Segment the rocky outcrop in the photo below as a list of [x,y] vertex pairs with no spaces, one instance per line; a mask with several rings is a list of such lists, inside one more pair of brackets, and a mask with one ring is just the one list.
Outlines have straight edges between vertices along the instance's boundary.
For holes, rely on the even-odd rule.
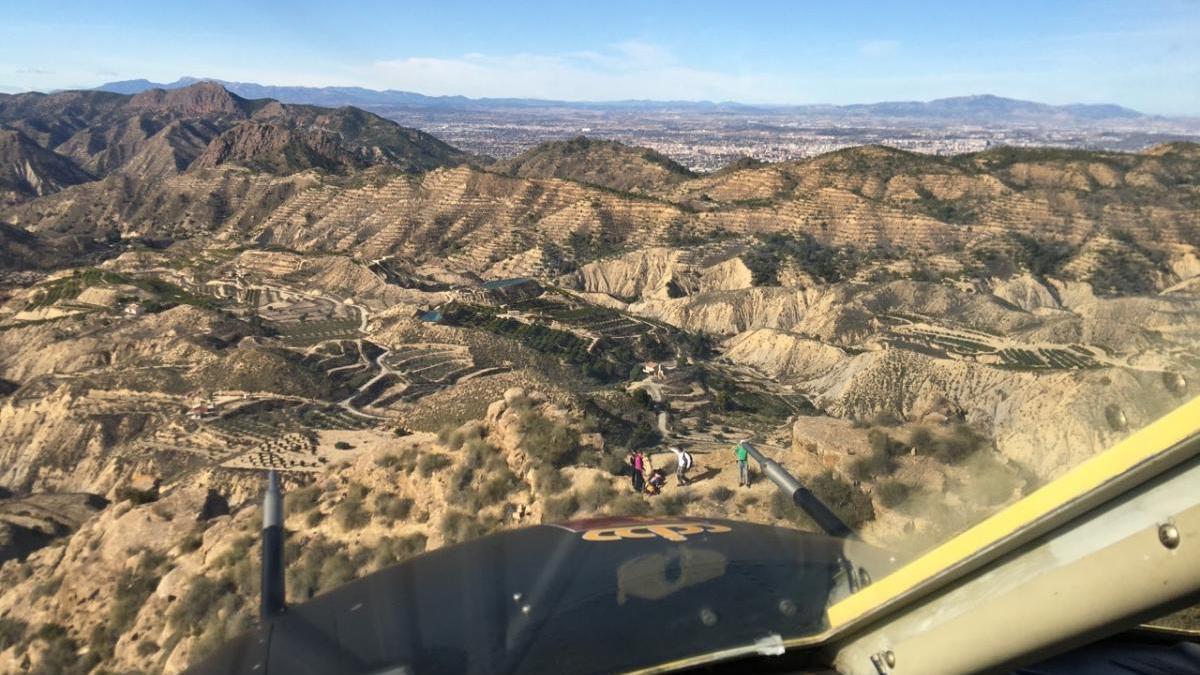
[[56,192],[66,187],[92,181],[95,177],[78,167],[67,158],[42,147],[20,131],[0,128],[0,204],[42,196]]
[[751,271],[739,257],[735,257],[703,269],[699,273],[699,292],[740,290],[753,286],[753,275]]
[[837,416],[867,419],[886,412],[905,420],[924,417],[924,401],[940,398],[964,413],[966,420],[989,428],[1001,453],[1049,479],[1114,443],[1122,434],[1110,427],[1104,410],[1113,405],[1123,411],[1133,428],[1144,426],[1179,405],[1181,399],[1164,387],[1160,373],[1131,370],[1115,370],[1046,374],[998,369],[967,362],[935,359],[903,350],[891,349],[854,356],[824,375],[801,383],[803,388],[813,393],[819,405]]
[[620,299],[632,299],[645,297],[662,298],[678,297],[686,294],[696,287],[697,281],[691,267],[681,261],[682,252],[667,248],[650,248],[617,257],[583,265],[577,273],[578,286],[581,290],[592,293],[604,293]]
[[1053,292],[1039,280],[1030,275],[1022,275],[1003,280],[999,280],[994,283],[991,291],[993,295],[1022,309],[1030,312],[1040,309],[1061,309],[1061,305]]
[[725,345],[724,357],[738,364],[752,366],[772,379],[805,381],[815,379],[829,373],[850,357],[844,350],[820,341],[806,338],[794,333],[765,328],[747,331],[729,339]]

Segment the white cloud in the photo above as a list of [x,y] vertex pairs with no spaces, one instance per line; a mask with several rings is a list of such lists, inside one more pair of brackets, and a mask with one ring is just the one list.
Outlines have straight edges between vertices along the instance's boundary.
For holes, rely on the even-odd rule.
[[684,66],[670,51],[658,45],[636,41],[617,43],[602,52],[586,51],[557,55],[524,53],[507,55],[466,54],[455,58],[411,57],[377,62],[362,76],[372,86],[409,90],[436,95],[462,94],[474,97],[527,97],[581,100],[607,100],[633,98],[662,99],[764,101],[779,93],[779,82],[769,75],[729,73]]
[[895,40],[870,40],[860,43],[858,49],[861,54],[868,56],[881,56],[890,54],[896,51],[901,44]]

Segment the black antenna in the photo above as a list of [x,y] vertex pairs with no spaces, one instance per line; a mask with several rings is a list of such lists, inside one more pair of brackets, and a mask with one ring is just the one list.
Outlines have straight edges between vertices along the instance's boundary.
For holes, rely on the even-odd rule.
[[749,441],[742,440],[739,444],[747,450],[748,454],[758,462],[764,474],[803,511],[812,518],[821,529],[829,535],[841,538],[857,538],[857,534],[810,491],[780,465],[764,455],[752,446]]
[[282,492],[276,471],[272,470],[268,472],[268,483],[263,502],[262,558],[261,611],[262,620],[270,620],[285,610],[284,552],[283,543],[284,533],[283,526],[284,518]]

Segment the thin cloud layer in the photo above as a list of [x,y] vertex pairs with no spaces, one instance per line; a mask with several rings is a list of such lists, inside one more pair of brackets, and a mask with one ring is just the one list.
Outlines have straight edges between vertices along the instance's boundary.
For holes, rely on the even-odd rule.
[[411,57],[375,62],[367,78],[376,84],[435,95],[450,95],[468,92],[473,96],[492,97],[526,97],[580,100],[646,99],[727,100],[772,101],[771,92],[779,92],[781,83],[772,75],[719,72],[684,65],[668,50],[658,45],[627,40],[602,52],[588,51],[559,55],[525,53],[508,55],[467,54],[455,58]]

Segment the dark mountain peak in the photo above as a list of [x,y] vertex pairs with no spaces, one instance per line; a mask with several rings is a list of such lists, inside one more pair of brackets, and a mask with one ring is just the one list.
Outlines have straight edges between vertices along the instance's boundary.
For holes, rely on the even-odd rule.
[[203,81],[178,89],[152,89],[134,95],[129,102],[130,107],[194,117],[223,116],[244,118],[248,116],[252,108],[248,101],[228,91],[217,82]]
[[560,178],[598,185],[621,191],[646,191],[683,181],[694,176],[691,171],[662,154],[652,149],[626,145],[616,141],[592,138],[580,135],[566,140],[545,142],[498,166],[502,172],[519,177],[546,178]]

